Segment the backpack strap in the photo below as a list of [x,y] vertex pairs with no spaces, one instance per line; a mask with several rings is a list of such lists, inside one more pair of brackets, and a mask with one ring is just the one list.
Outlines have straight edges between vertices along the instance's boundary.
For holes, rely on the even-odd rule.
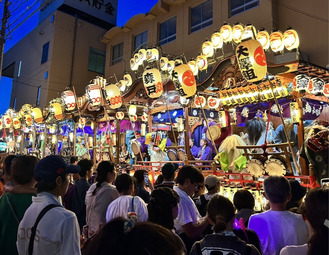
[[31,230],[31,235],[29,243],[28,254],[31,255],[32,255],[33,251],[34,240],[36,232],[36,231],[38,224],[44,215],[51,209],[55,207],[59,207],[59,205],[53,204],[49,204],[40,212],[36,220],[34,225]]
[[132,210],[131,212],[135,212],[134,205],[134,200],[135,196],[133,196],[132,201],[132,208],[131,206]]
[[202,255],[201,247],[200,242],[196,242],[196,250],[198,255]]

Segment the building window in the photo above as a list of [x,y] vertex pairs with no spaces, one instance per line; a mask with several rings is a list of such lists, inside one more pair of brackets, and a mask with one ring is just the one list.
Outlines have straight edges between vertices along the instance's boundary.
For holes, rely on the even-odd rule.
[[15,109],[16,105],[17,98],[15,96],[14,98],[12,108]]
[[105,66],[105,51],[90,47],[89,51],[89,55],[88,70],[102,74],[104,74]]
[[42,54],[41,64],[45,63],[45,61],[46,63],[48,59],[49,43],[48,41],[47,43],[43,45],[43,49]]
[[259,5],[259,0],[230,0],[230,16],[233,16],[248,10]]
[[53,23],[55,18],[55,15],[52,15],[51,18],[51,23]]
[[190,29],[190,33],[194,32],[210,25],[213,23],[213,15],[212,0],[208,0],[204,2],[193,8],[191,8],[190,15],[190,22],[191,26]]
[[134,51],[141,48],[146,49],[147,47],[147,37],[148,33],[149,32],[145,31],[139,34],[134,37]]
[[48,77],[48,71],[46,71],[44,77],[44,79],[47,79]]
[[17,77],[20,77],[21,73],[21,69],[22,61],[19,61],[19,65],[18,70]]
[[159,41],[159,45],[162,45],[172,41],[176,39],[176,17],[174,17],[160,24],[160,30]]
[[38,86],[37,90],[37,94],[36,105],[38,106],[40,102],[41,90],[41,86]]
[[112,65],[116,64],[116,63],[120,62],[123,56],[123,42],[122,42],[118,44],[113,46],[112,49]]

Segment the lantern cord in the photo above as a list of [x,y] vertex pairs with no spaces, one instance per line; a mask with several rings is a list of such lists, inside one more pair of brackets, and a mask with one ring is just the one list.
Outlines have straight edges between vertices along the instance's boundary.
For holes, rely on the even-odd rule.
[[[176,137],[174,132],[172,120],[170,114],[170,113],[167,102],[168,97],[166,97],[165,100],[166,109],[168,113],[168,117],[171,125],[171,129],[174,140],[177,153],[178,153],[178,145]],[[168,92],[167,90],[167,94],[168,96]]]
[[[279,111],[279,113],[282,123],[284,132],[287,139],[288,145],[292,155],[293,161],[297,169],[299,175],[301,172],[298,164],[294,153],[293,150],[292,146],[290,142],[290,139],[288,135],[284,121],[283,116],[281,111]],[[269,82],[271,89],[272,92],[274,97],[275,104],[277,105],[278,109],[280,109],[280,105],[279,104],[276,96],[273,89],[273,85],[269,78],[266,79],[269,81]]]
[[198,91],[197,93],[197,97],[200,103],[201,110],[206,123],[207,128],[207,132],[209,133],[210,138],[215,150],[217,156],[218,153],[218,149],[217,151],[216,145],[211,134],[209,127],[208,121],[205,114],[203,107],[200,101],[200,97]]

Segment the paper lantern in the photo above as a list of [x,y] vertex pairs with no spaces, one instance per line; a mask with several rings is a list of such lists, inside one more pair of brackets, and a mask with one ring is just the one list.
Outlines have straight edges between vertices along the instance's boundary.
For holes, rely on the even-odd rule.
[[116,85],[122,93],[123,92],[127,89],[125,88],[127,88],[126,83],[124,80],[119,80],[117,84]]
[[172,72],[175,67],[175,61],[171,61],[173,60],[169,61],[168,62],[167,66],[167,70],[169,73],[173,73]]
[[267,31],[260,31],[256,36],[256,38],[261,44],[264,50],[267,50],[269,48],[270,44],[270,37]]
[[208,96],[207,103],[208,107],[212,109],[215,109],[219,107],[219,99],[215,98],[211,96],[209,98]]
[[242,25],[241,24],[237,24],[233,26],[232,33],[232,38],[235,43],[240,43],[241,41],[244,29]]
[[221,128],[227,127],[226,116],[226,115],[225,111],[219,111],[218,114],[219,118],[218,120],[218,124],[219,124]]
[[101,87],[98,85],[93,84],[89,84],[88,86],[87,84],[86,91],[87,97],[89,101],[92,106],[97,106],[101,105]]
[[213,33],[211,37],[211,41],[213,45],[214,50],[215,49],[222,48],[223,46],[223,41],[222,36],[220,32],[217,32]]
[[159,58],[159,51],[155,48],[151,49],[148,49],[146,52],[146,59],[148,62],[157,61]]
[[141,125],[141,136],[145,136],[146,134],[146,125],[147,124],[143,123]]
[[139,55],[140,54],[136,53],[134,55],[134,60],[137,66],[141,65],[140,58],[139,59]]
[[148,120],[148,115],[146,113],[143,113],[142,117],[141,115],[141,118],[143,122],[147,122]]
[[300,119],[300,116],[298,107],[298,103],[296,102],[291,102],[290,105],[290,115],[292,123],[299,123]]
[[323,94],[327,97],[329,98],[329,83],[326,83],[324,86]]
[[79,127],[82,128],[86,125],[86,118],[80,118],[79,121]]
[[124,113],[122,112],[118,112],[116,113],[116,117],[118,120],[122,120],[124,117]]
[[197,66],[200,71],[205,70],[208,68],[208,64],[207,57],[203,55],[199,55],[196,60]]
[[161,57],[160,60],[160,70],[165,72],[166,70],[167,72],[168,66],[168,61],[169,61],[167,57]]
[[132,71],[137,71],[138,69],[138,65],[136,63],[134,58],[131,58],[130,61],[130,67]]
[[194,76],[198,75],[199,68],[198,70],[198,68],[195,60],[192,60],[188,62],[188,64]]
[[130,121],[134,122],[137,121],[137,115],[135,114],[133,115],[129,115]]
[[207,101],[204,96],[195,96],[194,99],[194,105],[198,108],[202,108],[200,107],[204,108],[206,105],[206,101]]
[[214,53],[214,49],[211,41],[208,40],[206,41],[202,44],[202,54],[207,57],[212,57]]
[[299,46],[299,38],[298,34],[295,30],[291,29],[290,29],[286,31],[285,31],[283,35],[283,40],[285,48],[290,51],[290,50],[297,49]]
[[122,99],[120,89],[115,84],[112,84],[105,86],[104,91],[105,98],[111,109],[116,109],[122,106]]
[[144,85],[147,95],[151,98],[157,98],[161,96],[163,92],[163,87],[162,82],[161,75],[159,70],[155,68],[151,69],[149,69],[144,71],[143,74],[143,81]]
[[271,33],[270,38],[270,46],[273,52],[279,52],[283,50],[284,49],[283,36],[281,32],[280,31],[276,31],[276,32]]
[[0,129],[1,131],[4,127],[3,119],[1,116],[0,121]]
[[249,40],[242,42],[237,46],[236,51],[236,57],[242,74],[245,79],[250,82],[254,82],[262,80],[265,76],[267,71],[267,66],[265,54],[263,49],[259,41],[253,39],[249,39]]
[[255,39],[256,31],[255,27],[252,25],[247,25],[244,29],[242,37],[242,40],[253,39]]
[[172,73],[172,77],[175,87],[179,92],[182,97],[188,98],[192,96],[196,93],[196,83],[194,75],[190,68],[188,64],[181,64],[183,65],[176,66],[173,71]]
[[134,105],[130,105],[129,107],[128,114],[131,115],[135,115],[137,111],[137,107]]
[[316,77],[310,80],[308,88],[308,92],[313,94],[316,95],[321,95],[323,92],[325,83],[323,79]]
[[179,59],[175,59],[174,63],[175,61],[175,66],[177,66],[183,64],[183,60]]
[[231,41],[232,39],[232,27],[228,24],[226,24],[221,27],[220,31],[223,41],[224,42],[226,43]]
[[126,73],[123,77],[123,79],[125,82],[126,86],[130,87],[132,84],[132,78],[130,74]]
[[17,118],[13,118],[13,121],[12,119],[14,129],[20,129],[21,125],[21,123],[19,119]]
[[39,124],[43,123],[43,115],[40,109],[38,108],[33,108],[32,111],[32,116],[35,122]]
[[140,64],[142,64],[145,59],[146,61],[146,50],[145,49],[141,49],[138,51],[139,59]]
[[4,115],[3,119],[4,127],[6,128],[10,128],[12,124],[12,120],[10,116],[8,115]]
[[296,75],[293,79],[293,89],[301,93],[305,93],[309,88],[310,77],[304,74],[298,74],[300,75]]
[[51,105],[50,103],[51,111],[52,112],[53,112],[56,119],[58,120],[62,120],[63,118],[63,114],[61,105],[58,103],[52,103]]
[[72,90],[68,89],[64,91],[61,96],[64,103],[65,109],[68,111],[73,111],[76,107],[76,103],[75,96]]
[[31,126],[33,124],[33,120],[31,115],[30,114],[26,114],[24,117],[26,125],[27,126]]

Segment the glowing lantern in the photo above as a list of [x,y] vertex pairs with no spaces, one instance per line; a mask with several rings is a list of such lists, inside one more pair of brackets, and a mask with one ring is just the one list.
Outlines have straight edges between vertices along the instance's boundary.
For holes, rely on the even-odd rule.
[[231,41],[232,39],[232,27],[228,24],[226,24],[221,27],[220,31],[223,41],[224,42],[226,43]]
[[296,31],[292,29],[288,29],[290,30],[285,31],[283,35],[283,39],[285,48],[290,51],[290,50],[297,49],[299,46],[299,37]]
[[168,66],[168,61],[169,61],[167,57],[161,57],[160,60],[160,70],[165,72],[166,70],[167,72]]
[[79,127],[82,128],[86,125],[86,118],[80,118],[79,121]]
[[298,107],[298,103],[296,102],[291,102],[290,105],[290,115],[292,123],[299,123],[300,119]]
[[181,64],[183,65],[176,66],[173,71],[172,74],[173,81],[175,86],[176,90],[178,90],[181,96],[188,98],[192,96],[196,93],[196,83],[194,75],[190,68],[188,64]]
[[142,116],[141,117],[141,118],[143,122],[147,122],[148,120],[148,115],[144,112]]
[[208,68],[208,64],[207,57],[203,55],[199,55],[196,60],[197,66],[200,71],[205,70]]
[[104,90],[105,98],[109,105],[111,109],[116,109],[122,106],[122,99],[121,95],[120,90],[115,84],[112,84],[105,86]]
[[325,83],[324,80],[321,79],[317,77],[315,77],[310,80],[308,88],[308,92],[313,94],[316,95],[321,95],[323,92]]
[[126,86],[130,87],[132,84],[132,78],[130,74],[128,73],[127,73],[123,76],[123,80],[125,81]]
[[122,112],[117,112],[116,114],[116,118],[120,120],[122,120],[124,117],[124,113]]
[[130,121],[134,122],[137,121],[137,115],[135,114],[134,115],[130,115],[130,117],[129,115]]
[[3,120],[4,119],[0,118],[0,130],[4,129],[3,128]]
[[208,107],[212,109],[215,109],[219,107],[219,99],[215,98],[211,96],[209,98],[208,96],[207,103]]
[[256,38],[261,44],[264,50],[267,50],[269,48],[270,44],[270,37],[267,31],[260,31],[256,36]]
[[23,117],[25,118],[25,122],[27,126],[31,126],[33,123],[32,116],[29,114],[27,114]]
[[141,49],[138,51],[139,59],[140,64],[142,64],[145,59],[146,61],[146,50],[145,49]]
[[132,71],[137,71],[138,69],[138,65],[136,63],[134,58],[131,58],[130,61],[130,67]]
[[43,115],[40,109],[38,108],[33,108],[32,111],[32,116],[35,122],[39,124],[42,123],[43,123]]
[[3,119],[4,123],[4,127],[6,128],[10,128],[12,124],[12,120],[10,116],[8,115],[4,115]]
[[171,61],[173,60],[169,61],[168,60],[167,69],[170,74],[171,73],[175,67],[175,61]]
[[323,94],[327,97],[329,98],[329,83],[326,83],[324,86]]
[[117,82],[117,87],[118,87],[120,91],[124,92],[126,89],[126,82],[123,80],[119,80],[118,84]]
[[218,114],[219,117],[218,122],[221,128],[227,127],[226,119],[226,115],[225,111],[219,111]]
[[177,66],[183,64],[183,61],[180,59],[175,59],[174,64],[175,62],[175,66]]
[[240,70],[243,76],[246,80],[250,82],[254,82],[262,80],[265,76],[267,71],[267,66],[265,54],[263,49],[259,41],[253,39],[249,39],[249,40],[242,42],[237,46],[236,51],[236,55]]
[[247,25],[244,30],[242,37],[242,40],[251,39],[255,39],[256,31],[255,27],[252,25]]
[[141,125],[141,136],[145,136],[146,134],[146,125],[147,124],[143,123]]
[[299,74],[293,78],[293,89],[301,93],[304,93],[309,89],[310,77],[304,74]]
[[62,120],[63,118],[62,108],[60,104],[58,103],[53,103],[50,105],[51,109],[50,107],[51,112],[53,112],[56,119],[58,120]]
[[155,61],[159,59],[159,51],[155,48],[151,49],[148,49],[146,52],[146,59],[148,62]]
[[71,111],[75,109],[76,105],[76,102],[74,94],[72,90],[68,89],[64,91],[61,96],[64,103],[65,108],[67,111]]
[[56,144],[57,140],[57,136],[55,135],[53,135],[52,138],[52,144]]
[[242,25],[241,24],[238,24],[234,25],[234,26],[232,30],[232,38],[235,43],[240,43],[241,41],[244,29]]
[[204,108],[206,105],[206,101],[207,101],[204,96],[195,96],[194,99],[194,103],[197,108],[202,108],[200,107]]
[[86,88],[86,93],[89,101],[92,106],[99,106],[101,103],[101,87],[98,85],[92,84],[88,84]]
[[223,41],[222,36],[220,32],[217,32],[213,33],[211,37],[211,41],[213,45],[214,50],[215,49],[222,48],[223,46]]
[[131,115],[135,115],[137,111],[137,107],[134,105],[130,105],[129,107],[128,114]]
[[147,95],[151,98],[157,98],[161,96],[163,92],[163,87],[162,82],[161,75],[159,70],[155,68],[151,69],[149,69],[144,71],[143,74],[143,81],[144,85]]
[[19,129],[21,127],[21,123],[19,119],[17,118],[13,118],[13,125],[14,129]]
[[202,54],[207,57],[212,57],[214,53],[214,49],[211,41],[208,40],[206,41],[202,44]]
[[196,61],[194,60],[192,60],[188,62],[188,64],[190,68],[193,73],[194,76],[198,75],[198,69],[196,63]]
[[279,52],[283,50],[284,49],[283,36],[281,32],[279,31],[271,33],[270,38],[270,46],[273,52]]

